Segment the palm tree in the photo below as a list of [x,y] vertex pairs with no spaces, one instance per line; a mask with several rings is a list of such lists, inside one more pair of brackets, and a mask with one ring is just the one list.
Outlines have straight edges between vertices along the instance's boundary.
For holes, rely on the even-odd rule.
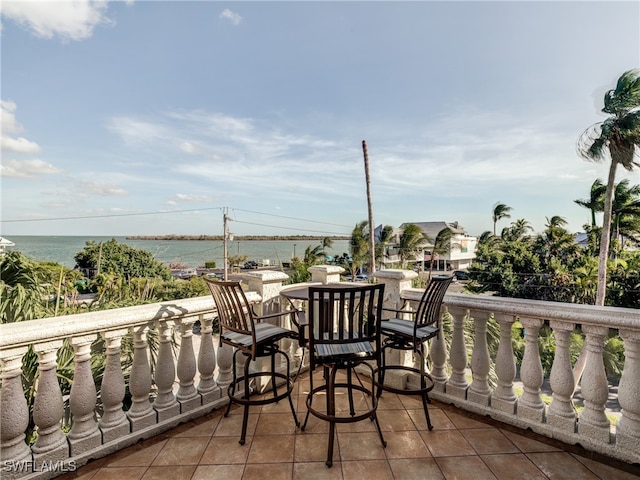
[[512,209],[512,208],[504,204],[497,202],[493,207],[492,217],[493,221],[493,234],[496,235],[496,225],[499,220],[503,218],[509,218],[511,217],[509,213]]
[[505,241],[516,241],[520,240],[525,237],[528,232],[533,230],[533,228],[527,220],[523,219],[519,219],[511,223],[510,227],[505,227],[501,233],[501,238]]
[[416,256],[423,248],[427,244],[433,241],[423,232],[421,228],[414,224],[406,224],[400,237],[399,248],[399,254],[402,264],[402,268],[406,268],[408,261],[415,260]]
[[354,228],[352,232],[349,247],[351,258],[351,271],[352,279],[355,279],[359,269],[367,263],[369,257],[367,232],[368,222],[366,221],[360,221]]
[[612,208],[612,228],[611,240],[617,239],[621,244],[624,237],[635,237],[638,232],[635,228],[640,217],[640,185],[629,186],[629,180],[625,179],[616,184]]
[[375,246],[375,256],[377,264],[382,264],[385,257],[387,257],[387,249],[393,242],[394,231],[393,227],[389,225],[385,225],[381,230]]
[[600,179],[596,179],[593,183],[590,190],[590,197],[588,200],[584,199],[578,199],[573,201],[578,205],[589,209],[591,213],[591,225],[592,227],[596,226],[596,217],[595,219],[596,212],[602,212],[604,208],[604,198],[606,187]]
[[448,228],[443,228],[437,235],[434,241],[431,253],[429,273],[428,278],[431,278],[433,268],[433,264],[434,256],[445,255],[451,252],[451,241],[453,236],[453,232]]
[[616,168],[619,164],[629,171],[640,164],[635,160],[636,148],[640,146],[640,71],[633,69],[622,74],[619,78],[615,89],[611,89],[605,94],[603,112],[610,115],[604,122],[600,122],[589,127],[578,137],[577,148],[579,155],[588,160],[597,161],[610,157],[610,165],[605,194],[603,222],[600,245],[596,305],[604,305],[606,293],[607,261],[609,250],[612,219],[612,204],[615,185]]

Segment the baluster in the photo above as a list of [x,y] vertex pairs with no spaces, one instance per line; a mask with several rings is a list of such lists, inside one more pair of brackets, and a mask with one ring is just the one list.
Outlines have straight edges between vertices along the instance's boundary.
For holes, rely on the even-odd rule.
[[637,453],[640,442],[640,384],[638,380],[640,376],[640,331],[620,330],[620,335],[624,341],[625,349],[625,362],[618,390],[618,400],[621,407],[621,417],[616,430],[616,447],[632,451]]
[[512,340],[512,330],[514,319],[513,315],[495,314],[494,316],[500,327],[500,337],[498,349],[495,362],[495,370],[497,378],[497,385],[491,397],[491,407],[510,414],[514,414],[516,410],[517,397],[513,388],[513,384],[516,374],[516,365]]
[[231,384],[233,377],[232,371],[233,367],[233,347],[226,344],[222,344],[217,348],[218,374],[217,383],[223,390],[225,396],[227,392],[226,387]]
[[197,389],[201,396],[203,405],[210,403],[221,397],[221,393],[215,382],[214,375],[216,364],[216,356],[213,344],[212,327],[212,318],[201,315],[200,318],[201,327],[200,334],[200,346],[198,354],[198,370],[200,374],[200,378]]
[[453,325],[453,331],[450,355],[450,362],[452,369],[452,373],[446,385],[446,393],[464,399],[466,398],[466,393],[469,383],[465,375],[468,362],[468,357],[464,337],[464,322],[467,314],[467,310],[454,308],[449,308],[452,315]]
[[171,343],[172,325],[170,321],[165,320],[157,322],[157,326],[159,335],[159,344],[157,362],[155,370],[155,382],[157,389],[157,395],[155,400],[153,406],[157,413],[159,423],[174,417],[180,413],[180,407],[173,392],[173,387],[176,377],[176,372]]
[[130,424],[123,410],[123,401],[126,391],[126,387],[120,358],[122,337],[127,333],[126,329],[101,332],[101,336],[105,339],[106,357],[105,371],[103,376],[100,395],[103,405],[103,415],[98,424],[103,436],[103,443],[108,443],[130,433]]
[[474,314],[475,338],[472,352],[471,367],[473,380],[467,393],[468,400],[488,407],[491,394],[491,390],[489,386],[488,376],[490,369],[490,357],[487,342],[487,322],[490,316],[488,312],[480,311]]
[[431,340],[430,356],[432,361],[431,375],[434,383],[434,391],[444,392],[446,383],[448,378],[446,370],[446,362],[447,358],[446,343],[444,336],[444,331],[442,323],[444,318],[450,318],[446,305],[443,309],[443,314],[441,318],[438,335]]
[[69,449],[66,436],[61,432],[61,424],[64,412],[64,405],[61,390],[58,382],[56,369],[57,365],[57,351],[63,344],[63,340],[57,340],[35,345],[34,349],[37,354],[39,363],[38,368],[39,372],[33,410],[33,419],[37,429],[38,437],[32,448],[34,464],[38,465],[45,461],[63,460],[69,457]]
[[574,323],[569,323],[557,321],[551,321],[550,325],[553,330],[556,344],[556,349],[553,363],[550,375],[550,383],[553,399],[548,409],[547,418],[547,423],[557,427],[564,431],[575,432],[577,418],[572,399],[575,388],[574,378],[572,368],[569,348],[570,344],[570,336],[574,327]]
[[150,395],[152,383],[150,367],[147,351],[148,347],[146,330],[148,325],[142,325],[132,329],[134,340],[134,356],[130,379],[129,389],[132,396],[132,405],[127,415],[131,423],[131,431],[135,432],[143,429],[156,423],[156,414],[152,407],[150,400]]
[[538,344],[539,332],[544,320],[524,317],[520,317],[521,322],[525,328],[525,349],[520,371],[520,375],[524,389],[524,393],[518,402],[517,411],[518,416],[540,422],[544,421],[545,406],[541,398],[541,389],[544,379]]
[[[2,460],[4,466],[20,464],[29,466],[26,470],[30,472],[31,451],[25,441],[25,433],[29,424],[29,411],[22,384],[22,359],[29,348],[21,347],[1,352],[0,362],[2,385],[0,399],[0,449],[2,453]],[[6,472],[2,473],[9,478],[12,472]]]
[[587,351],[587,357],[584,371],[581,382],[581,391],[583,395],[585,408],[581,412],[578,423],[578,429],[579,433],[597,441],[610,442],[610,423],[605,414],[605,405],[608,398],[608,384],[603,359],[603,349],[604,339],[608,332],[608,328],[588,325],[583,325],[583,331],[586,335],[585,347]]
[[181,339],[178,359],[177,370],[177,374],[179,381],[179,387],[177,395],[181,413],[189,411],[201,406],[202,400],[194,385],[194,380],[196,373],[196,363],[193,345],[193,319],[187,320],[183,320],[180,324]]
[[72,427],[68,435],[71,452],[71,456],[76,456],[101,445],[102,439],[95,416],[95,409],[97,398],[96,390],[91,369],[91,345],[96,338],[95,334],[76,337],[72,337],[71,341],[74,351],[74,375],[70,393],[70,409],[72,416]]

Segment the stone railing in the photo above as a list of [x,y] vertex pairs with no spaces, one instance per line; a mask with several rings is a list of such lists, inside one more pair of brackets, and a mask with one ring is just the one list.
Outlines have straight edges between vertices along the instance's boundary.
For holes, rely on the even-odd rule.
[[[226,405],[226,388],[232,380],[232,352],[226,347],[219,348],[213,334],[214,304],[209,296],[177,301],[0,325],[1,411],[0,467],[3,479],[49,479],[152,436]],[[432,398],[524,428],[573,444],[579,443],[589,449],[632,464],[640,461],[640,349],[640,314],[637,310],[606,308],[448,293],[444,304],[453,321],[453,334],[449,350],[442,335],[431,344],[431,371],[436,383]],[[618,393],[622,416],[615,429],[604,414],[608,391],[602,355],[603,340],[611,328],[619,332],[625,343],[626,362]],[[250,301],[255,302],[260,314],[282,309],[280,293],[287,276],[275,271],[255,271],[244,275]],[[568,335],[578,323],[586,334],[587,361],[580,386],[586,408],[577,416],[572,403],[575,384],[568,354]],[[421,292],[410,287],[414,272],[387,270],[375,274],[377,281],[385,283],[385,304],[395,307],[418,300]],[[553,400],[548,407],[541,401],[542,369],[537,345],[538,331],[546,321],[554,331],[557,349],[550,380]],[[526,327],[526,348],[519,374],[525,391],[520,398],[513,392],[516,368],[511,341],[511,326],[516,318]],[[56,356],[67,341],[73,349],[74,376],[68,399],[63,397],[56,374]],[[22,363],[30,348],[37,356],[39,375],[31,414],[23,391]],[[485,337],[488,318],[494,317],[501,327],[500,344],[496,358],[490,358]],[[338,282],[341,271],[335,267],[313,266],[312,281],[318,283]],[[90,365],[94,354],[105,355],[106,364],[101,385],[96,390]],[[121,360],[123,340],[133,341],[133,360],[130,373],[125,377]],[[471,317],[475,325],[475,341],[470,356],[465,345],[463,322]],[[35,443],[28,445],[24,436],[31,418],[38,434]],[[487,375],[493,362],[498,381],[492,389]],[[66,409],[73,420],[69,432],[62,431]],[[193,323],[200,321],[199,343],[193,340]],[[103,352],[91,352],[98,337],[104,341]],[[129,409],[122,407],[127,386],[132,397]],[[148,336],[157,337],[157,353],[149,349]],[[101,409],[96,410],[99,391]]]
[[[442,310],[450,315],[452,334],[445,340],[444,327],[430,345],[431,372],[435,385],[431,395],[435,399],[525,429],[533,431],[569,444],[579,444],[589,450],[630,463],[640,463],[640,310],[482,296],[457,293],[447,293]],[[614,428],[605,413],[609,390],[603,356],[604,341],[612,330],[624,340],[625,363],[617,394],[620,411],[619,421]],[[411,281],[417,274],[408,271],[386,270],[375,274],[377,280],[386,284],[385,292],[387,305],[398,309],[408,302],[415,305],[421,298],[422,290],[411,288]],[[556,349],[548,383],[552,399],[548,407],[543,401],[541,388],[545,382],[539,348],[539,333],[544,324],[552,328]],[[575,373],[570,361],[569,336],[579,324],[585,337],[584,347],[586,360],[583,371]],[[512,340],[512,327],[517,319],[525,329],[525,348],[521,365],[516,365]],[[499,344],[495,358],[491,358],[488,347],[487,328],[490,317],[498,323],[500,330]],[[574,405],[575,381],[579,378],[584,407],[579,414]],[[465,337],[465,321],[473,324],[473,342],[470,352]],[[513,388],[518,366],[523,393],[518,397]],[[495,389],[491,385],[488,377],[492,366],[497,377]],[[396,361],[410,363],[413,359],[397,357]]]

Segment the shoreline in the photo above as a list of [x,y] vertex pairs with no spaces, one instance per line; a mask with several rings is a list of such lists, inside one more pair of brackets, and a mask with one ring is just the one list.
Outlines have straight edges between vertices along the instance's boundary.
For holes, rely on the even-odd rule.
[[[286,235],[282,236],[238,235],[234,235],[233,241],[312,241],[317,240],[321,241],[325,238],[329,238],[332,240],[349,240],[350,236],[312,236],[300,235],[290,236]],[[172,234],[170,235],[136,236],[126,236],[125,238],[129,240],[182,240],[205,241],[223,241],[224,235],[182,235]]]

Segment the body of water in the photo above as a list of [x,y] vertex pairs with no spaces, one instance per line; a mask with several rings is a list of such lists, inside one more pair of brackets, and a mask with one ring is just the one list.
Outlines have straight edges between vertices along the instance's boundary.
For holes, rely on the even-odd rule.
[[[156,260],[167,265],[171,263],[179,263],[191,268],[203,266],[206,261],[215,261],[219,268],[223,268],[224,251],[223,242],[214,240],[137,240],[124,237],[86,236],[11,236],[7,238],[15,243],[15,247],[7,247],[7,251],[19,251],[31,259],[39,261],[53,261],[71,268],[75,266],[74,255],[83,249],[89,240],[97,243],[108,241],[114,238],[120,243],[128,245],[134,248],[150,252]],[[228,255],[246,255],[248,259],[260,262],[268,261],[272,265],[279,267],[281,262],[288,262],[295,255],[302,258],[307,247],[314,248],[321,244],[321,240],[300,240],[295,242],[286,240],[248,240],[228,242]],[[349,240],[335,240],[332,248],[327,250],[328,255],[338,256],[349,250]]]

